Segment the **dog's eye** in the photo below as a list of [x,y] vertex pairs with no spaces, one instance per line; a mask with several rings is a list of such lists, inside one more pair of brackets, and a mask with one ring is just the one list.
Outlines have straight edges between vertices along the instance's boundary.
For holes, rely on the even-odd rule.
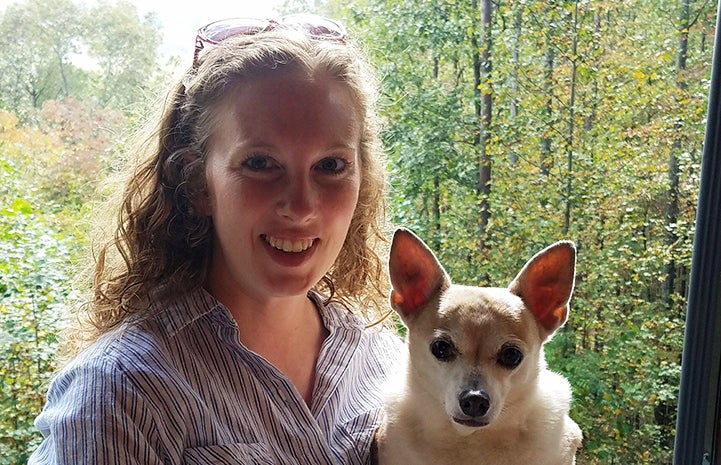
[[456,354],[456,350],[453,344],[447,340],[441,339],[437,339],[432,342],[430,348],[432,353],[438,360],[445,361],[449,361],[454,358]]
[[502,366],[506,368],[511,369],[516,368],[522,362],[523,358],[523,354],[518,348],[511,346],[502,349],[498,355],[497,362]]

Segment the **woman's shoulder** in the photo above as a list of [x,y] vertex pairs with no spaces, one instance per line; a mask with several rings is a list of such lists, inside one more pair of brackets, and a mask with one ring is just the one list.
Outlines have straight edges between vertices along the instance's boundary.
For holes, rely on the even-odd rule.
[[90,380],[115,379],[126,377],[134,372],[148,371],[150,365],[160,366],[156,359],[163,357],[165,352],[163,337],[141,325],[123,324],[102,336],[78,354],[63,367],[57,374],[54,380],[55,385],[61,380],[78,379]]
[[83,373],[101,375],[140,372],[160,372],[176,365],[175,359],[182,355],[183,345],[189,339],[184,336],[185,332],[205,332],[204,336],[210,336],[215,326],[207,321],[214,321],[224,325],[226,317],[213,299],[200,290],[169,300],[151,303],[153,307],[150,317],[126,322],[104,334],[81,352],[65,366],[61,372]]

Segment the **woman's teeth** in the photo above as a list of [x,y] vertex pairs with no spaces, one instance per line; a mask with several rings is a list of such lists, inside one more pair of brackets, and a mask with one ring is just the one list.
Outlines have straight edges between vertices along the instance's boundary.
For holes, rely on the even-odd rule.
[[309,248],[313,245],[314,240],[312,239],[296,240],[280,239],[266,236],[265,238],[267,243],[273,247],[279,250],[286,252],[301,252]]

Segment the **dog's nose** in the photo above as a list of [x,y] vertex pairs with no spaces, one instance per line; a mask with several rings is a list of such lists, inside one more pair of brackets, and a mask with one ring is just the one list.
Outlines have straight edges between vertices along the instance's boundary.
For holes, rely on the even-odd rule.
[[482,390],[468,390],[461,393],[459,397],[459,402],[462,412],[470,417],[479,417],[484,415],[488,412],[490,405],[490,400],[488,394]]

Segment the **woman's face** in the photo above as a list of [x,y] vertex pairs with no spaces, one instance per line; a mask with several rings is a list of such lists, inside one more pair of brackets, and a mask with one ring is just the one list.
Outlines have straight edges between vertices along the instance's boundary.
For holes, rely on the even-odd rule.
[[324,77],[310,79],[294,74],[280,74],[249,81],[236,86],[219,105],[206,162],[208,194],[204,207],[214,224],[214,243],[208,287],[217,297],[221,294],[231,299],[259,300],[303,295],[319,281],[333,264],[343,245],[357,204],[361,178],[360,157],[361,119],[348,90],[340,83]]

